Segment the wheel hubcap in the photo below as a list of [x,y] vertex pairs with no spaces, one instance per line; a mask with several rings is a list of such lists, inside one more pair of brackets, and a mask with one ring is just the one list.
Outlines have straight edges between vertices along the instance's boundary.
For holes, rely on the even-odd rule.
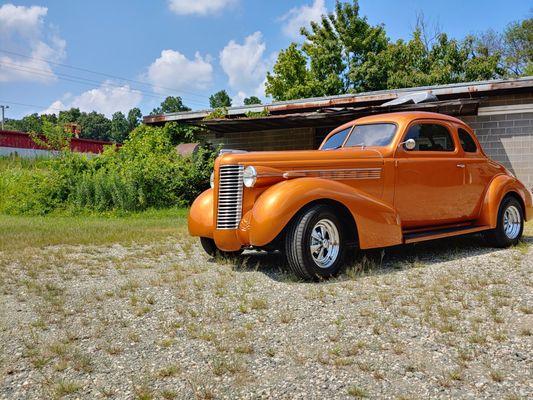
[[311,232],[310,251],[315,264],[321,268],[327,268],[334,264],[338,256],[340,247],[340,238],[338,230],[335,224],[328,219],[322,219],[316,223]]
[[503,225],[504,230],[505,234],[508,238],[512,240],[518,237],[521,227],[522,220],[521,219],[520,213],[516,206],[511,205],[505,210],[503,218],[504,218]]

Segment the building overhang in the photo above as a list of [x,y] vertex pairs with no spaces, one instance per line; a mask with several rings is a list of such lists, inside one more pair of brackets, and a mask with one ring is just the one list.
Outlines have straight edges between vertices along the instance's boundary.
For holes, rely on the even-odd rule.
[[[145,124],[161,125],[168,122],[175,122],[204,127],[209,130],[220,133],[239,132],[301,127],[335,126],[365,115],[397,111],[412,111],[416,110],[437,112],[456,116],[476,115],[480,101],[491,96],[513,93],[529,92],[533,91],[533,76],[515,79],[486,81],[390,90],[315,98],[276,102],[271,104],[228,108],[226,118],[214,119],[206,119],[213,110],[205,110],[145,116],[143,120]],[[403,96],[421,92],[431,93],[437,97],[438,101],[414,104],[402,104],[391,106],[381,106],[385,103]],[[265,113],[269,115],[256,117],[254,113]]]
[[336,126],[363,116],[374,114],[403,111],[428,111],[457,116],[476,115],[479,103],[479,99],[461,99],[448,101],[440,101],[428,103],[391,106],[384,107],[377,106],[339,108],[327,108],[312,112],[271,115],[257,118],[249,117],[230,119],[222,119],[191,121],[189,124],[203,127],[213,132],[222,133],[258,131],[277,129],[309,127],[329,127]]

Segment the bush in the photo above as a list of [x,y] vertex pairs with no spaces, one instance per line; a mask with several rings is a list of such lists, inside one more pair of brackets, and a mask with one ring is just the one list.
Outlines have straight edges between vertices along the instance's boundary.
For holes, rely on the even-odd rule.
[[63,152],[60,156],[47,160],[38,160],[30,161],[13,158],[4,160],[0,165],[0,212],[15,214],[45,214],[58,209],[85,209],[97,211],[119,210],[128,211],[143,210],[149,208],[162,208],[188,205],[200,193],[208,187],[210,175],[216,154],[214,150],[204,145],[194,157],[183,157],[176,152],[172,140],[178,130],[174,126],[158,128],[140,126],[131,133],[129,138],[122,147],[109,146],[101,155],[93,157],[73,152]]

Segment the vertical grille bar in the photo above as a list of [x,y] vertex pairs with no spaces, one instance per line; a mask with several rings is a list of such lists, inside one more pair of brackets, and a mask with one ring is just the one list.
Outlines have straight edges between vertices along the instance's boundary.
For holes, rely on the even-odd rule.
[[237,229],[241,220],[242,212],[243,180],[243,173],[244,167],[239,165],[222,165],[219,170],[217,224],[217,229]]

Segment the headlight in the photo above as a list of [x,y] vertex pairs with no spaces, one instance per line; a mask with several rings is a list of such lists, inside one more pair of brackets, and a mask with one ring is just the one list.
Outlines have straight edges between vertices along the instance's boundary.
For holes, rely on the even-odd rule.
[[213,188],[214,188],[214,171],[213,171],[210,176],[210,187]]
[[243,174],[243,182],[246,187],[252,187],[255,185],[257,178],[257,173],[254,167],[250,166],[249,166],[244,169]]

